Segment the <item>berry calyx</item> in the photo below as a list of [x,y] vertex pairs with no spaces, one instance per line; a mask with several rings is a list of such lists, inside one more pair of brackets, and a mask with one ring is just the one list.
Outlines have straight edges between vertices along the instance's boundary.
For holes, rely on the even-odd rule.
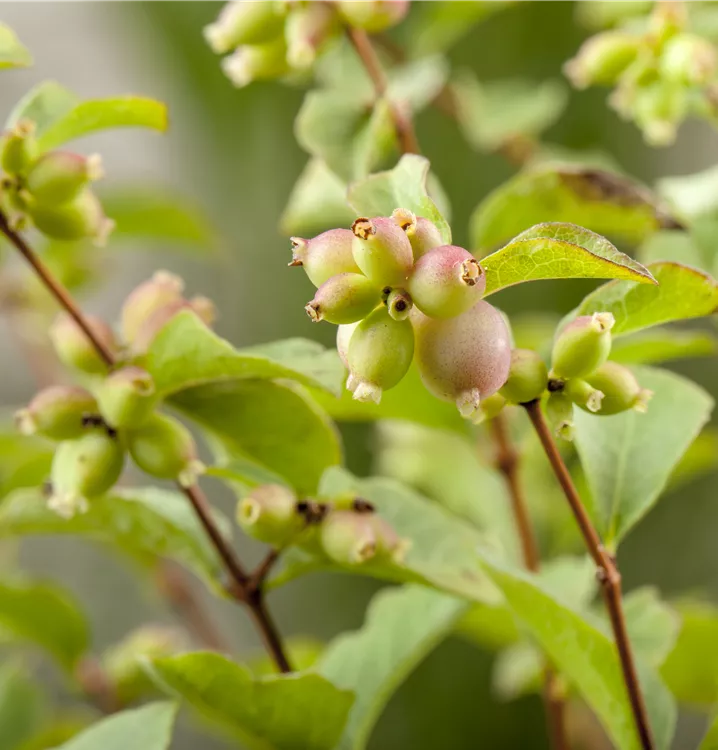
[[[70,368],[90,373],[102,373],[107,371],[107,365],[85,333],[68,313],[60,313],[55,319],[49,329],[49,338],[58,357],[63,364]],[[117,352],[117,346],[114,334],[109,325],[100,319],[93,316],[87,316],[86,320],[95,337],[101,341],[110,352]]]
[[75,386],[58,386],[47,387],[36,395],[25,409],[19,410],[15,415],[16,424],[21,433],[26,435],[37,434],[56,440],[69,440],[80,437],[86,430],[83,421],[83,417],[97,412],[97,404],[93,395],[83,388]]
[[374,283],[362,274],[344,273],[332,277],[319,288],[314,298],[304,308],[314,323],[323,320],[337,324],[348,324],[356,322],[367,316],[380,303],[380,292]]
[[73,199],[91,182],[101,178],[103,173],[99,154],[87,157],[63,151],[55,151],[42,155],[27,172],[26,187],[36,201],[48,206],[57,206]]
[[433,222],[423,217],[416,217],[409,209],[398,208],[392,213],[392,217],[406,233],[411,245],[415,261],[430,251],[445,244],[439,230]]
[[526,349],[514,349],[511,353],[511,360],[508,378],[500,390],[501,395],[505,397],[509,402],[516,404],[528,403],[540,397],[546,389],[548,381],[548,370],[542,359],[536,352]]
[[281,36],[266,42],[257,44],[240,46],[230,55],[224,58],[220,63],[223,71],[235,87],[242,88],[257,80],[271,80],[283,76],[290,70],[286,57],[286,43],[283,36]]
[[399,289],[390,291],[385,303],[390,316],[395,320],[399,321],[406,320],[409,316],[413,307],[413,302],[411,297],[406,291]]
[[223,54],[241,45],[267,42],[281,34],[284,21],[283,4],[275,2],[250,2],[241,1],[226,3],[215,22],[206,26],[203,31],[204,36],[210,47],[216,54]]
[[125,428],[136,428],[144,424],[152,413],[159,400],[155,388],[153,379],[147,371],[135,366],[128,366],[113,372],[101,383],[97,390],[97,398],[100,411],[107,424],[116,429]]
[[352,245],[354,236],[349,229],[334,229],[325,232],[309,240],[297,237],[291,237],[293,258],[289,266],[302,266],[310,280],[318,288],[333,276],[343,273],[361,273],[352,253]]
[[413,263],[413,252],[407,235],[392,218],[379,217],[370,219],[366,218],[357,218],[351,226],[354,237],[352,248],[354,260],[364,274],[379,286],[403,287],[411,271]]
[[563,391],[568,398],[576,405],[580,408],[591,413],[598,413],[601,409],[604,393],[600,390],[595,388],[588,382],[580,378],[574,378],[566,382]]
[[353,566],[364,564],[376,556],[378,548],[378,540],[372,514],[358,513],[351,510],[334,510],[323,521],[320,528],[320,543],[323,550],[329,558],[340,564]]
[[640,412],[645,412],[648,406],[648,402],[653,394],[650,390],[641,387],[632,371],[626,367],[615,362],[608,361],[585,378],[592,387],[600,390],[604,395],[599,412],[600,415],[612,415],[631,409]]
[[263,542],[280,547],[290,543],[302,530],[306,524],[304,519],[297,509],[297,498],[293,491],[281,485],[264,485],[254,489],[238,502],[236,513],[237,522],[248,535]]
[[584,377],[595,370],[608,359],[611,347],[611,331],[615,322],[612,313],[595,313],[590,316],[580,316],[566,326],[558,335],[555,341],[552,354],[552,376],[565,379]]

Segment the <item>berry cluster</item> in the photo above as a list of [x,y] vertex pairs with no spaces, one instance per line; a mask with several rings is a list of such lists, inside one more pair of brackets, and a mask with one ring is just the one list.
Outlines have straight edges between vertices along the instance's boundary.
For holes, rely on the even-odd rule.
[[189,309],[208,324],[214,317],[212,302],[202,297],[185,300],[182,279],[165,272],[159,272],[130,293],[122,307],[119,340],[110,326],[91,315],[87,320],[94,337],[112,357],[113,365],[109,367],[74,319],[65,313],[58,315],[50,330],[50,338],[58,358],[82,379],[84,386],[52,386],[41,391],[15,416],[19,429],[26,434],[37,434],[59,442],[53,459],[49,506],[66,517],[87,509],[89,500],[108,491],[120,477],[127,452],[137,466],[152,476],[176,480],[185,485],[192,484],[203,469],[192,434],[178,420],[157,411],[161,401],[150,373],[141,367],[143,355],[158,332],[179,312]]
[[714,79],[718,61],[716,50],[712,43],[703,37],[687,31],[687,10],[682,4],[658,4],[644,34],[628,30],[610,30],[599,34],[586,41],[575,58],[566,64],[566,74],[578,89],[594,85],[615,86],[610,103],[623,118],[634,120],[643,131],[648,142],[655,146],[669,145],[675,139],[677,127],[688,114],[714,120],[718,111],[718,90]]
[[12,229],[22,229],[30,222],[41,232],[51,238],[61,240],[91,239],[97,244],[103,244],[115,224],[105,216],[101,203],[89,186],[102,176],[100,157],[96,155],[87,157],[64,151],[40,152],[33,121],[22,120],[0,137],[0,208]]
[[408,12],[409,0],[368,0],[361,2],[346,0],[335,2],[315,1],[311,2],[268,0],[261,2],[236,1],[226,5],[215,22],[205,27],[204,34],[212,50],[218,54],[230,53],[222,62],[223,71],[236,87],[243,87],[257,80],[268,80],[305,72],[311,68],[317,57],[329,43],[340,35],[343,24],[375,33],[382,31],[400,22]]
[[476,416],[481,401],[495,393],[507,379],[510,361],[510,333],[502,314],[482,299],[486,283],[482,265],[465,249],[444,243],[434,223],[405,209],[396,209],[390,217],[357,218],[350,229],[332,229],[310,240],[293,237],[293,266],[302,266],[318,291],[305,309],[313,321],[325,320],[338,325],[337,350],[349,372],[347,386],[357,400],[379,403],[383,391],[398,385],[414,359],[426,388],[441,399],[455,402],[464,417]]

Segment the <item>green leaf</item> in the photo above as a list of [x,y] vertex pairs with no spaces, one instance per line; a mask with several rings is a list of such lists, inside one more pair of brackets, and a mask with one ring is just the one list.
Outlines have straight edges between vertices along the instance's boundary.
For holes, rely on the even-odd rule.
[[693,218],[718,211],[718,167],[712,167],[706,170],[688,175],[662,178],[657,183],[657,190],[660,195],[665,198],[678,213],[688,218]]
[[34,733],[40,724],[44,707],[44,700],[37,686],[31,681],[26,673],[18,664],[8,660],[0,666],[0,736],[3,742],[3,750],[19,750]]
[[[37,491],[20,490],[14,493],[0,504],[0,538],[28,535],[69,534],[103,542],[141,559],[154,561],[161,557],[171,558],[186,566],[210,582],[218,580],[221,567],[214,550],[185,497],[178,493],[156,488],[133,488],[113,491],[109,496],[93,499],[87,512],[65,519],[48,509],[46,499]],[[218,520],[226,529],[226,522],[218,516]]]
[[681,621],[677,611],[660,599],[660,593],[655,587],[646,586],[632,591],[624,596],[623,607],[630,639],[636,653],[641,659],[655,667],[660,667],[674,647],[681,627]]
[[705,269],[707,264],[700,248],[688,232],[676,230],[663,230],[653,234],[643,242],[637,254],[644,264],[654,263],[658,261],[668,261],[701,269]]
[[249,457],[284,477],[301,494],[313,494],[325,468],[341,463],[342,457],[341,443],[335,427],[326,415],[302,389],[290,383],[279,383],[263,380],[248,379],[213,383],[181,391],[173,396],[170,403],[214,437],[214,453],[221,462],[234,457]]
[[356,697],[337,750],[362,750],[367,744],[371,731],[391,696],[408,675],[452,630],[459,616],[467,607],[466,603],[449,596],[418,586],[407,586],[382,591],[374,597],[368,608],[364,625],[360,630],[342,635],[330,644],[317,665],[318,672],[339,688],[352,691]]
[[718,307],[718,286],[712,277],[695,269],[670,262],[649,263],[648,269],[659,284],[655,287],[628,281],[613,281],[603,285],[585,298],[577,310],[577,315],[589,315],[595,312],[611,312],[617,320],[611,334],[617,336],[674,321],[706,316],[715,312]]
[[430,166],[428,160],[418,155],[408,154],[402,157],[393,169],[368,176],[351,184],[348,191],[348,202],[358,214],[364,216],[388,216],[396,208],[401,207],[411,210],[418,216],[424,217],[434,222],[439,229],[446,244],[451,243],[451,231],[447,222],[428,193],[427,184]]
[[520,234],[502,248],[482,259],[481,263],[486,273],[486,296],[513,285],[533,280],[564,278],[608,278],[631,279],[643,284],[655,283],[649,271],[640,264],[618,250],[605,238],[579,226],[563,223],[547,223],[533,226]]
[[718,469],[718,429],[707,427],[696,438],[681,459],[671,475],[669,489],[673,490],[704,474],[709,473]]
[[489,250],[506,242],[527,227],[542,222],[567,222],[588,228],[594,232],[636,245],[658,229],[677,227],[675,221],[663,213],[645,189],[623,177],[606,171],[561,165],[545,165],[523,171],[487,196],[476,209],[471,220],[471,242],[474,249]]
[[149,668],[160,687],[182,698],[208,718],[217,723],[241,740],[263,750],[331,750],[338,740],[353,701],[352,693],[338,689],[318,674],[306,673],[254,678],[249,670],[216,653],[197,652],[152,661]]
[[20,41],[14,31],[4,23],[0,23],[0,70],[21,67],[27,67],[31,65],[33,61],[30,53],[27,49]]
[[679,359],[714,356],[718,350],[718,341],[715,336],[707,332],[679,330],[672,328],[659,328],[630,336],[618,338],[613,342],[610,359],[626,364],[649,364]]
[[338,566],[326,559],[299,548],[289,550],[283,557],[282,565],[272,582],[275,587],[308,572],[325,569],[372,576],[399,582],[419,582],[461,597],[484,603],[495,603],[497,593],[479,567],[476,550],[483,538],[479,532],[444,509],[394,480],[383,478],[358,480],[344,470],[336,468],[327,471],[319,488],[319,496],[331,498],[347,492],[354,492],[372,503],[380,515],[390,523],[400,537],[409,541],[410,545],[401,565],[395,563],[371,561],[360,566]]
[[[552,594],[534,577],[520,571],[511,570],[501,564],[484,558],[485,569],[503,592],[510,607],[527,628],[558,669],[576,688],[601,721],[616,746],[622,750],[640,750],[641,746],[636,730],[614,642],[603,631]],[[639,676],[657,749],[664,750],[669,747],[676,719],[676,710],[670,695],[655,673],[649,668],[639,662]]]
[[239,350],[213,332],[192,312],[181,312],[170,320],[153,341],[143,364],[154,378],[157,391],[165,397],[196,386],[212,383],[229,382],[250,379],[273,379],[294,380],[306,385],[325,389],[337,393],[341,387],[343,369],[335,351],[325,349],[315,342],[298,339],[277,342],[267,345]]
[[313,236],[328,229],[336,227],[350,226],[356,216],[347,203],[345,183],[331,171],[320,158],[310,158],[294,186],[280,220],[280,231],[287,236]]
[[11,432],[0,432],[0,498],[4,497],[14,490],[23,487],[38,487],[49,477],[54,447],[50,442],[38,438],[20,435],[16,430]]
[[352,92],[329,90],[312,90],[307,93],[295,122],[295,135],[300,145],[312,156],[322,159],[335,174],[344,181],[364,177],[387,158],[395,146],[396,136],[390,105],[386,99],[380,99],[372,105],[371,98],[358,97]]
[[540,651],[531,644],[526,642],[520,642],[510,646],[497,654],[492,671],[492,690],[502,701],[511,701],[540,690],[542,685],[541,677],[545,667],[545,661]]
[[70,669],[87,650],[89,638],[88,625],[76,602],[63,590],[48,584],[5,580],[0,582],[0,626],[18,638],[37,644],[55,657],[65,668]]
[[38,137],[53,123],[63,117],[79,104],[79,98],[72,92],[55,81],[45,81],[32,88],[15,106],[7,119],[6,125],[9,129],[22,119],[27,119],[35,122]]
[[718,750],[718,718],[714,718],[711,723],[705,736],[704,737],[698,750]]
[[647,368],[635,368],[640,385],[654,392],[646,413],[641,415],[633,410],[612,416],[598,416],[575,410],[575,442],[591,494],[593,516],[598,529],[607,544],[614,547],[656,502],[673,469],[710,416],[714,401],[705,391],[690,381],[671,372]]
[[251,488],[265,484],[281,484],[288,485],[287,481],[280,475],[268,469],[259,463],[243,457],[244,458],[234,458],[225,463],[209,467],[206,472],[208,476],[213,476],[226,482],[243,495]]
[[126,710],[104,718],[54,750],[119,750],[166,750],[170,746],[172,731],[177,709],[175,704],[170,702],[156,702],[136,709]]
[[473,147],[485,151],[492,151],[521,137],[535,138],[552,125],[560,116],[568,101],[566,86],[555,80],[546,80],[538,83],[522,79],[507,79],[481,84],[472,71],[466,70],[460,73],[451,85],[457,107],[459,122],[466,139]]

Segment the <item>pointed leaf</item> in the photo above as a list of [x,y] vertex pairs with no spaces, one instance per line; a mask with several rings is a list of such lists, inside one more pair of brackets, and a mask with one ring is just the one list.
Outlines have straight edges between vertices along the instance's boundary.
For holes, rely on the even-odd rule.
[[342,635],[330,644],[317,665],[317,671],[339,688],[353,691],[356,698],[337,750],[361,750],[366,746],[371,732],[381,712],[393,694],[408,675],[451,631],[457,619],[468,606],[460,600],[419,586],[407,586],[383,591],[374,597],[367,611],[364,625],[360,630]]
[[427,181],[430,166],[428,160],[418,155],[408,154],[402,157],[394,168],[388,171],[378,173],[357,181],[350,185],[348,192],[348,202],[359,215],[371,217],[376,216],[388,216],[396,208],[401,207],[411,210],[418,216],[422,216],[434,222],[440,231],[445,243],[451,243],[451,229],[427,191]]
[[337,688],[318,674],[302,673],[256,678],[245,668],[218,654],[206,652],[197,652],[152,661],[148,668],[160,687],[185,700],[197,710],[251,746],[271,750],[332,750],[339,738],[353,700],[352,694]]
[[575,416],[576,437],[575,442],[591,493],[593,517],[600,533],[607,544],[615,546],[656,502],[673,469],[710,416],[714,401],[705,391],[690,381],[671,372],[647,368],[635,368],[640,385],[655,392],[644,415],[633,410],[612,416],[598,416],[577,410]]
[[612,344],[611,359],[626,364],[649,364],[679,359],[712,356],[718,352],[718,338],[707,332],[678,330],[673,328],[659,328],[629,336],[617,338]]
[[54,750],[135,750],[167,750],[170,746],[172,731],[177,709],[175,704],[168,702],[157,702],[136,709],[126,710],[101,720]]
[[12,68],[25,67],[32,65],[32,56],[25,46],[21,43],[14,31],[4,23],[0,23],[0,70]]
[[35,122],[37,135],[41,136],[48,127],[71,111],[81,101],[75,94],[55,81],[45,81],[32,88],[17,104],[13,109],[8,118],[6,124],[8,128],[13,126],[22,119],[27,119]]
[[504,247],[482,259],[481,263],[486,273],[486,297],[503,288],[527,281],[563,278],[619,278],[632,279],[644,284],[656,283],[646,268],[618,250],[606,239],[582,227],[563,223],[538,224],[521,233]]
[[589,315],[595,312],[611,312],[617,321],[611,333],[615,336],[674,321],[710,315],[718,309],[718,285],[712,277],[693,268],[669,262],[650,263],[648,269],[657,281],[659,286],[648,286],[629,281],[613,281],[600,287],[584,299],[577,311],[577,315]]
[[[558,669],[576,688],[601,721],[619,750],[640,750],[640,744],[614,643],[603,631],[548,591],[535,577],[484,558],[485,568],[505,595],[509,606],[528,629]],[[656,745],[659,750],[667,750],[672,737],[676,718],[676,708],[668,691],[651,669],[639,663],[640,680]]]
[[471,242],[474,249],[489,250],[504,243],[527,227],[540,222],[568,222],[585,227],[594,232],[636,245],[658,229],[676,227],[676,221],[665,215],[648,191],[624,177],[602,170],[553,164],[523,171],[490,194],[476,209],[471,219]]

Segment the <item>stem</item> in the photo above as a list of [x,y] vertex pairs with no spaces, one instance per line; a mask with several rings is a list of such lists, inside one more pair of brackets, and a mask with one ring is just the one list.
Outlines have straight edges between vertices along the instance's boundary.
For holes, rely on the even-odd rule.
[[[249,578],[236,554],[222,534],[211,515],[209,503],[201,489],[196,484],[186,488],[177,482],[178,488],[188,499],[223,563],[232,579],[232,584],[227,588],[235,599],[246,604],[269,652],[280,671],[288,673],[291,669],[276,628],[266,608],[261,588],[250,592],[248,586]],[[115,357],[95,335],[87,319],[68,291],[54,276],[19,233],[11,228],[4,214],[0,210],[0,231],[24,257],[59,304],[74,320],[109,367],[115,366]]]
[[587,548],[598,569],[597,573],[604,597],[616,643],[623,675],[641,744],[643,750],[653,750],[654,746],[644,700],[641,690],[623,611],[620,573],[613,557],[606,551],[599,536],[590,519],[555,443],[540,407],[539,400],[523,404],[537,434],[577,522]]

